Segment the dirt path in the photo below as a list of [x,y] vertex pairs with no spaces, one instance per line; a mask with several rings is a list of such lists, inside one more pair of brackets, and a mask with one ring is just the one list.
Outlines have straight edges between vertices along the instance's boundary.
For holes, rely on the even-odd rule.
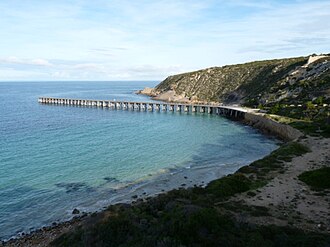
[[[244,220],[248,222],[265,225],[272,224],[282,226],[288,225],[306,230],[330,233],[330,191],[317,192],[312,190],[304,183],[297,178],[304,171],[312,170],[326,166],[330,167],[330,138],[321,138],[309,137],[299,142],[311,148],[311,152],[295,158],[290,162],[285,163],[286,170],[283,174],[279,174],[265,186],[254,191],[255,195],[251,197],[251,193],[242,193],[229,201],[238,202],[248,206],[264,207],[268,209],[269,216],[260,216],[256,217],[249,215],[244,215]],[[242,219],[242,215],[236,215]]]

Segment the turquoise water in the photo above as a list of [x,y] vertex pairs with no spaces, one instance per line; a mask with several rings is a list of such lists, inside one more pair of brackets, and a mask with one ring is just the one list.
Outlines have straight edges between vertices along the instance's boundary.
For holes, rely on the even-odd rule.
[[39,227],[70,218],[73,207],[89,211],[100,209],[108,200],[123,192],[122,188],[153,179],[159,174],[177,169],[227,165],[232,166],[232,172],[239,166],[264,156],[276,148],[278,142],[263,136],[253,129],[217,116],[198,114],[151,112],[118,111],[93,107],[79,107],[44,105],[37,103],[38,96],[139,101],[150,101],[147,97],[134,94],[134,91],[146,86],[153,87],[157,82],[0,82],[0,239],[5,239],[24,231],[28,231]]

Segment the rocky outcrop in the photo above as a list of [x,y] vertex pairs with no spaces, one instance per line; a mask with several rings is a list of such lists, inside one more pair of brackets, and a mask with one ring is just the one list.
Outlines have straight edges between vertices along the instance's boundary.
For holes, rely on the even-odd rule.
[[157,100],[169,102],[176,102],[185,103],[192,102],[190,98],[185,97],[185,94],[178,94],[173,90],[166,91],[162,93],[153,88],[152,88],[147,87],[142,90],[137,91],[136,93],[146,95],[152,97],[152,99]]
[[295,140],[304,135],[300,132],[300,131],[288,125],[280,123],[266,117],[265,114],[255,113],[245,113],[244,122],[245,123],[254,127],[260,130],[265,133],[277,136],[278,137],[283,140],[288,141],[290,141]]
[[153,96],[157,96],[158,94],[158,92],[153,88],[145,87],[147,88],[142,89],[144,90],[139,90],[135,93],[137,94],[141,94],[153,97]]
[[158,100],[170,102],[179,102],[184,103],[189,102],[191,101],[187,98],[186,98],[184,94],[182,95],[177,95],[175,91],[174,90],[170,90],[163,93],[156,95],[158,96],[153,97],[153,99]]

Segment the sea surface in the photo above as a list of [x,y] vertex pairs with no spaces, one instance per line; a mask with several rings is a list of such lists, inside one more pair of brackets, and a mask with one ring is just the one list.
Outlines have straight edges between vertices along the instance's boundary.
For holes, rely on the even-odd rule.
[[38,96],[135,101],[151,101],[148,97],[134,94],[135,90],[154,86],[159,82],[122,81],[120,82],[0,82],[0,239],[5,240],[22,232],[26,232],[57,222],[70,219],[74,208],[88,212],[98,210],[110,203],[116,202],[115,198],[126,192],[128,188],[145,183],[162,175],[169,176],[179,169],[201,169],[207,167],[225,168],[223,174],[234,172],[237,168],[266,155],[278,146],[278,141],[262,135],[257,131],[251,128],[218,116],[203,114],[123,111],[90,107],[82,107],[47,105],[38,104]]

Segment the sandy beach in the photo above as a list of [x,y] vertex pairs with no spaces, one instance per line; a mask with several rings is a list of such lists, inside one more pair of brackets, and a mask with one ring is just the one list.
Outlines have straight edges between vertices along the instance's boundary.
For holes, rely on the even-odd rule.
[[[264,225],[274,224],[280,226],[285,226],[289,225],[293,227],[309,231],[330,233],[330,194],[328,190],[321,193],[313,190],[303,182],[297,178],[303,172],[317,169],[325,166],[330,168],[330,138],[309,137],[302,139],[299,142],[307,146],[312,151],[295,158],[290,162],[284,162],[285,172],[276,174],[276,177],[269,182],[266,186],[253,191],[254,196],[249,196],[247,192],[230,199],[230,201],[249,206],[260,206],[269,208],[269,216],[254,217],[250,215],[244,218],[249,222]],[[238,213],[236,217],[242,217]]]
[[[237,203],[249,206],[261,206],[269,208],[270,215],[262,217],[256,217],[249,215],[236,214],[237,218],[244,221],[263,225],[273,225],[284,226],[288,225],[305,230],[317,232],[330,233],[330,227],[329,215],[330,207],[329,205],[330,197],[329,193],[321,196],[302,182],[298,180],[297,176],[302,173],[302,171],[314,169],[324,166],[330,166],[330,138],[308,137],[299,141],[309,147],[312,151],[302,156],[294,158],[291,162],[284,163],[286,170],[283,174],[279,174],[266,185],[254,191],[255,196],[248,195],[250,193],[243,193],[233,197],[228,201],[231,203]],[[228,167],[222,165],[215,167],[209,167],[205,169],[191,169],[187,168],[180,171],[173,172],[170,176],[163,174],[157,177],[157,180],[150,181],[146,183],[127,188],[126,193],[117,198],[113,199],[113,203],[135,203],[146,201],[152,196],[177,188],[185,188],[195,186],[204,186],[209,182],[226,174],[226,170],[229,171]],[[17,239],[2,244],[5,246],[46,246],[53,240],[62,234],[71,230],[80,225],[90,221],[90,216],[85,213],[74,218],[70,221],[44,228],[36,231],[28,235],[24,235]],[[101,217],[106,211],[96,213]]]
[[[204,187],[211,181],[234,172],[246,164],[221,164],[201,167],[187,167],[180,169],[172,169],[145,181],[135,184],[129,185],[120,189],[117,195],[110,198],[106,199],[101,203],[107,205],[136,203],[137,202],[146,201],[150,198],[174,189],[183,188],[187,188],[196,186],[200,187]],[[46,226],[28,234],[22,234],[15,239],[2,243],[5,246],[47,246],[50,242],[63,233],[71,230],[88,220],[89,216],[94,213],[102,214],[102,209],[96,212],[84,213],[82,208],[77,208],[80,213],[76,215],[72,215],[73,217],[71,220],[60,223],[54,223],[50,226]],[[102,208],[106,209],[107,207]]]

